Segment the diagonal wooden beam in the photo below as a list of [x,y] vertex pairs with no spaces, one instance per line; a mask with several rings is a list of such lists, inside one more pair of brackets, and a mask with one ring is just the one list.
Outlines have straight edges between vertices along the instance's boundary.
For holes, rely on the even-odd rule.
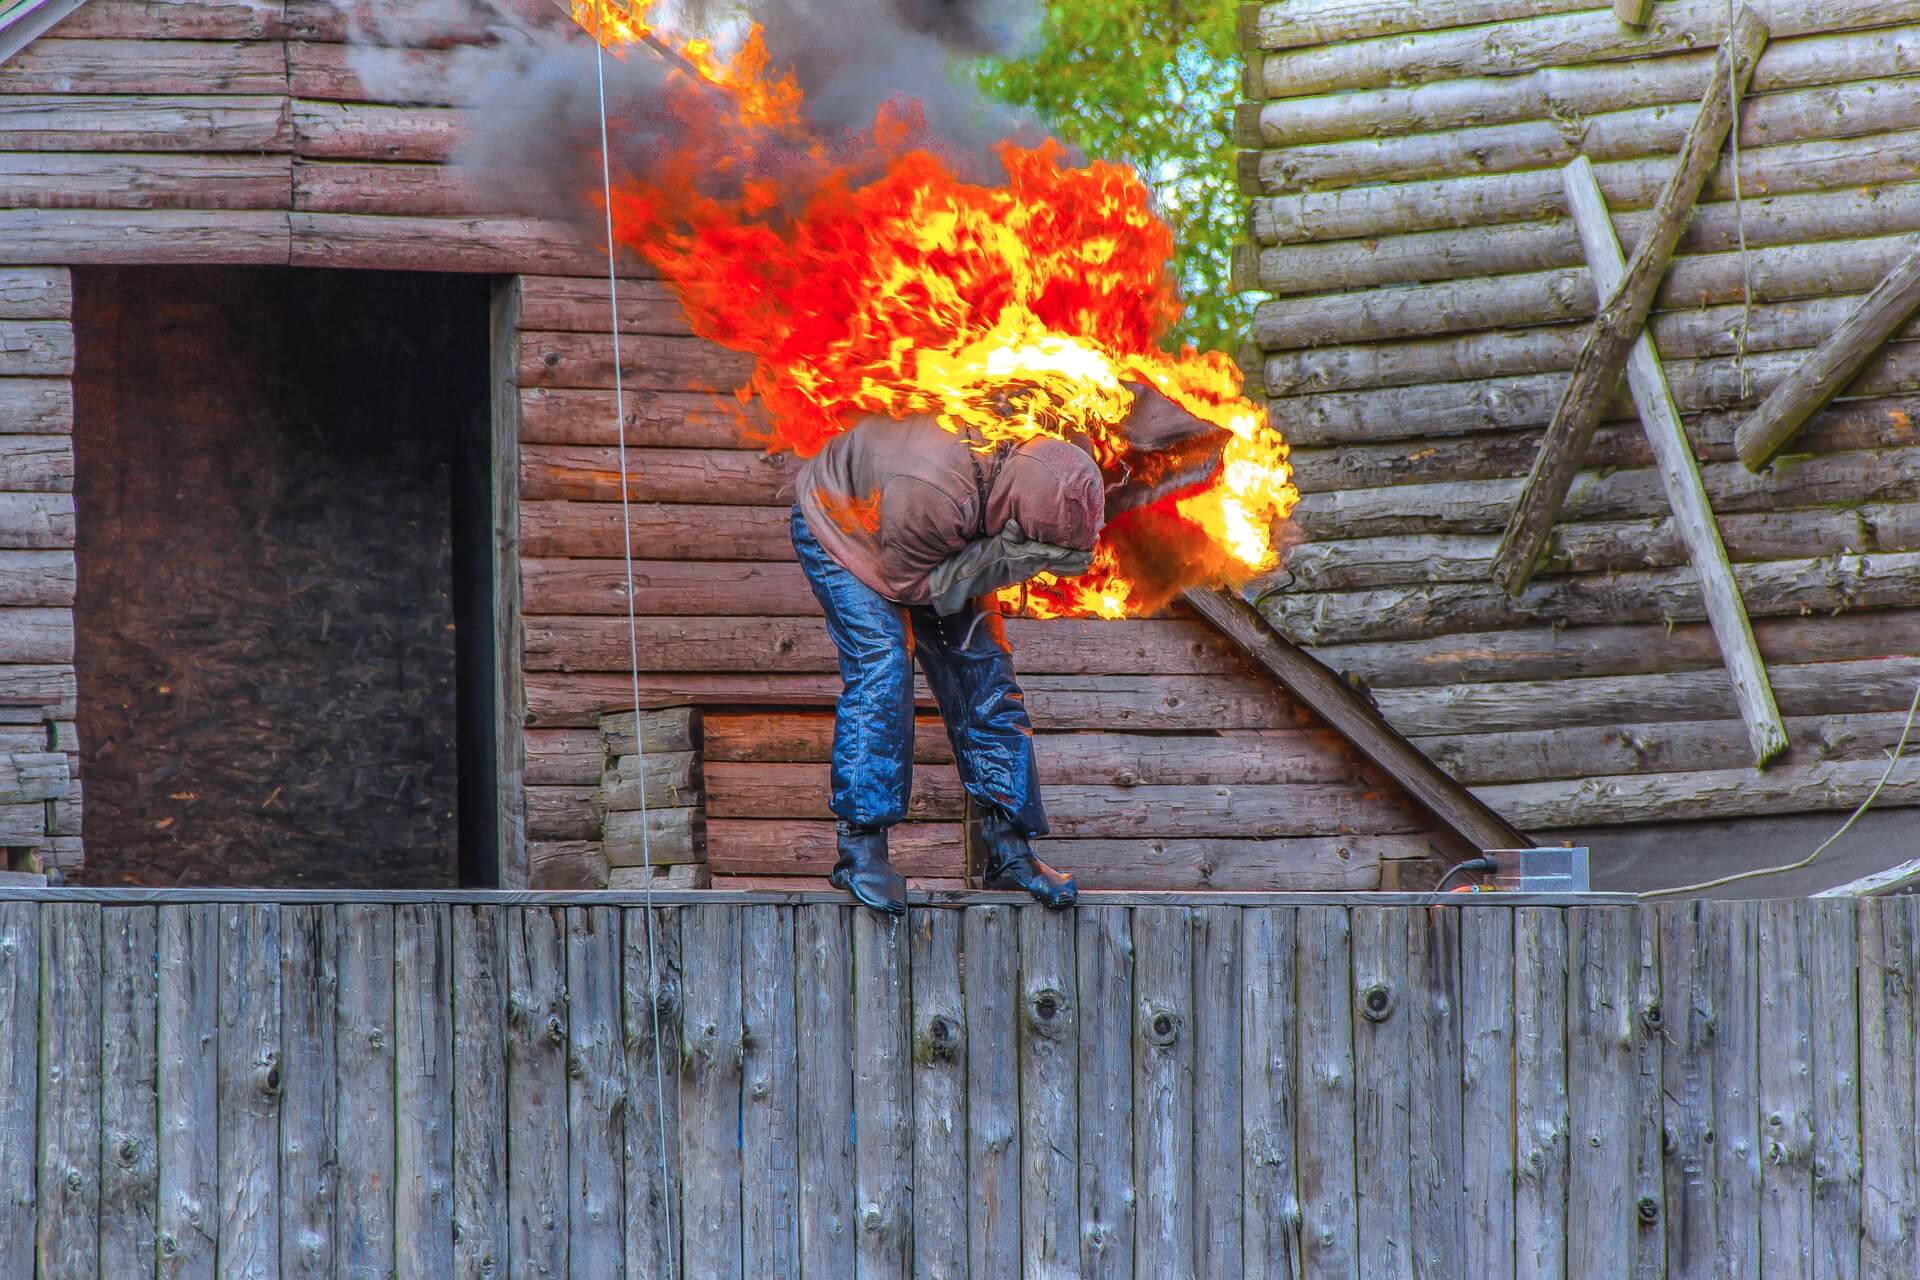
[[1737,96],[1743,93],[1769,34],[1764,22],[1752,9],[1743,6],[1718,54],[1696,116],[1685,139],[1676,168],[1661,192],[1649,223],[1617,288],[1597,290],[1604,302],[1579,353],[1569,381],[1502,538],[1493,567],[1493,578],[1510,593],[1523,589],[1540,560],[1573,479],[1584,461],[1600,416],[1645,320],[1701,189],[1714,167],[1734,119]]
[[1390,725],[1380,712],[1331,670],[1281,635],[1257,610],[1231,592],[1196,588],[1183,593],[1186,602],[1373,763],[1408,791],[1414,799],[1467,843],[1480,850],[1529,847],[1533,842],[1445,771]]
[[[1761,767],[1788,746],[1787,736],[1755,637],[1728,559],[1694,455],[1651,337],[1641,334],[1632,346],[1626,367],[1629,388],[1690,561],[1698,577],[1707,614],[1723,656],[1757,763]],[[1609,288],[1626,270],[1605,201],[1589,161],[1581,156],[1562,171],[1566,195],[1595,282]]]
[[1618,20],[1634,26],[1646,26],[1650,20],[1654,0],[1614,0],[1613,10]]
[[1790,442],[1812,416],[1820,411],[1857,375],[1862,367],[1920,308],[1920,249],[1919,245],[1868,296],[1819,348],[1806,357],[1790,376],[1773,391],[1735,433],[1735,447],[1740,458],[1750,471],[1759,472]]

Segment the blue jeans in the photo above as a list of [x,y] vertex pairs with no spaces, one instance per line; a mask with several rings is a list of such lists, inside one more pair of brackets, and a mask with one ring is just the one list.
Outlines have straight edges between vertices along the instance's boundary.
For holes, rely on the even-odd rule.
[[976,803],[1000,808],[1027,835],[1047,833],[1029,722],[1000,617],[972,601],[963,613],[942,619],[930,606],[904,606],[882,597],[825,554],[796,505],[791,518],[792,541],[837,649],[844,689],[837,703],[831,777],[831,809],[842,819],[861,826],[889,827],[907,816],[911,785],[914,729],[913,661],[916,653],[944,720],[963,786]]

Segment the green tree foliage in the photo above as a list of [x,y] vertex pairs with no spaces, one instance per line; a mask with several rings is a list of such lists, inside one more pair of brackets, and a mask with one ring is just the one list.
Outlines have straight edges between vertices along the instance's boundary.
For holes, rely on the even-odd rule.
[[1229,0],[1048,0],[1039,37],[1026,57],[989,63],[979,71],[982,84],[993,97],[1035,110],[1066,141],[1096,158],[1131,162],[1156,192],[1158,207],[1173,229],[1179,250],[1173,267],[1189,307],[1174,339],[1232,353],[1245,339],[1254,297],[1232,293],[1229,272],[1230,253],[1245,218],[1235,180],[1229,116],[1238,91],[1237,6]]

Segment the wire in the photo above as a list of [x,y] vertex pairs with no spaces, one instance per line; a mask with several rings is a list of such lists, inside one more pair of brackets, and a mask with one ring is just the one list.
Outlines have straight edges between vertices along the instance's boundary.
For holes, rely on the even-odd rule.
[[1641,900],[1705,891],[1733,883],[1797,870],[1809,866],[1844,835],[1876,799],[1890,778],[1904,751],[1920,708],[1920,686],[1916,686],[1914,698],[1909,708],[1901,734],[1892,751],[1886,768],[1868,795],[1839,828],[1808,856],[1792,863],[1740,872],[1704,882],[1642,892],[1638,896]]
[[652,868],[646,787],[645,750],[637,651],[637,615],[629,475],[627,462],[617,266],[612,205],[604,43],[604,0],[595,0],[595,64],[601,152],[615,408],[614,422],[619,469],[631,683],[642,856],[642,878],[655,1089],[661,1206],[665,1216],[666,1274],[676,1274],[674,1256],[673,1203],[667,1157],[659,996],[659,981],[652,900]]
[[1440,878],[1434,889],[1435,893],[1445,892],[1448,882],[1458,873],[1489,873],[1497,870],[1497,863],[1495,859],[1483,856],[1464,860],[1454,865]]

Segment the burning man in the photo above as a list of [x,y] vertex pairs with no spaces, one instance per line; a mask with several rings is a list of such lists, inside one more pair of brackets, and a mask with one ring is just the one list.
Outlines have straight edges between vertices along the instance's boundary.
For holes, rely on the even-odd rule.
[[870,419],[831,440],[799,474],[791,537],[836,646],[844,688],[836,711],[831,807],[838,818],[838,858],[830,880],[867,906],[894,916],[906,911],[905,882],[888,860],[888,829],[908,814],[914,737],[913,659],[916,653],[945,723],[984,857],[986,887],[1025,891],[1050,908],[1068,908],[1078,896],[1074,880],[1034,858],[1029,840],[1047,833],[1031,732],[1001,621],[986,597],[1044,571],[1067,577],[1085,572],[1103,523],[1103,476],[1089,455],[1068,441],[1044,436],[1015,443],[968,438],[925,418]]

